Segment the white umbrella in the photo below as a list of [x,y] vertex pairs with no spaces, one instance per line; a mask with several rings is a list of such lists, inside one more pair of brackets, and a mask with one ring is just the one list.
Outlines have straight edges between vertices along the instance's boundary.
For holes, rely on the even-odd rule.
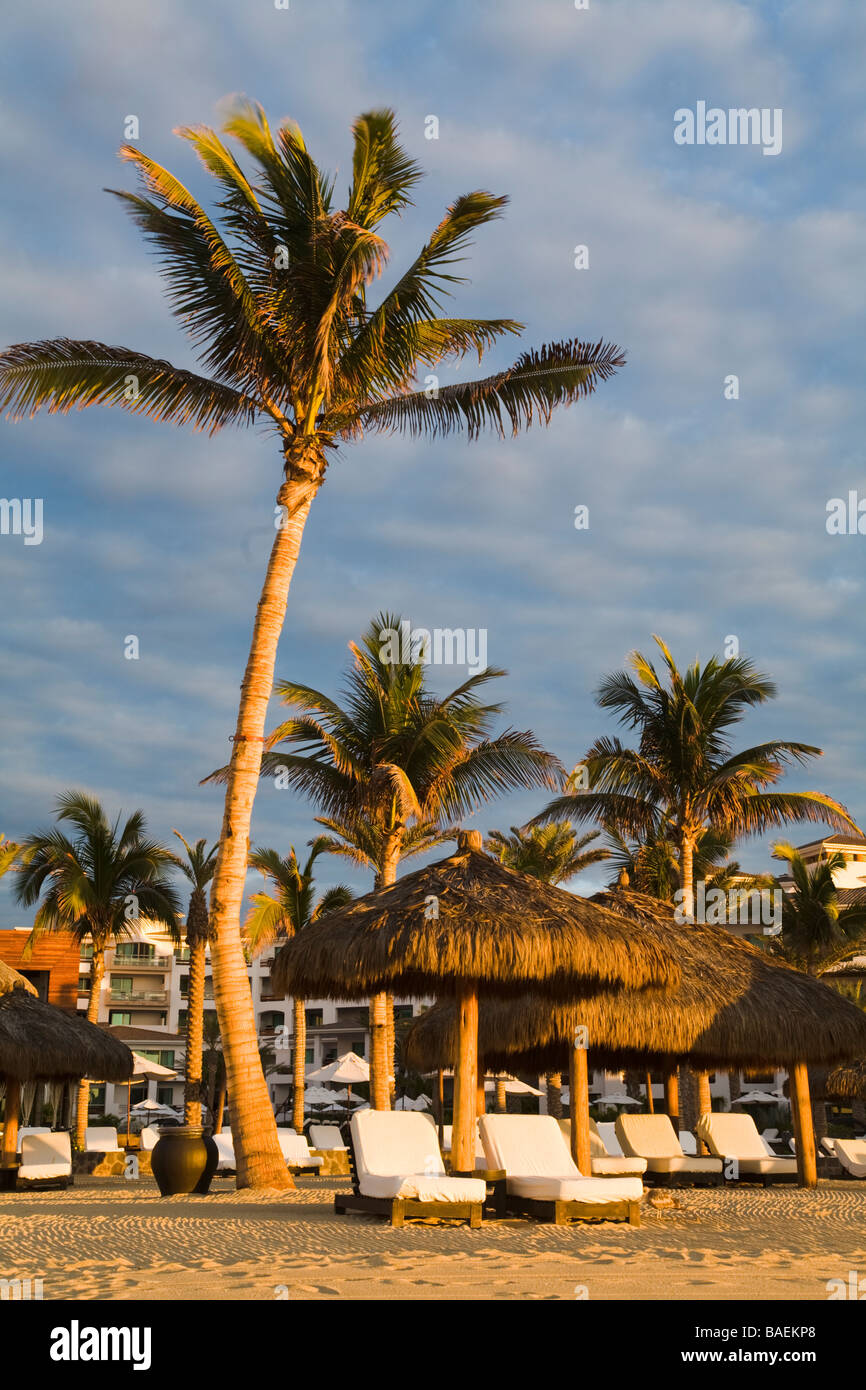
[[349,1085],[370,1081],[370,1068],[365,1059],[350,1051],[338,1057],[335,1061],[307,1074],[307,1080],[340,1082]]
[[[542,1096],[544,1093],[536,1088],[515,1078],[510,1078],[505,1081],[504,1086],[505,1091],[510,1094]],[[496,1084],[496,1080],[486,1080],[484,1084],[486,1091],[494,1091]]]
[[304,1097],[305,1101],[305,1106],[315,1107],[322,1106],[330,1106],[336,1103],[336,1093],[320,1086],[312,1086],[306,1088]]
[[611,1094],[599,1096],[594,1103],[599,1106],[635,1105],[640,1106],[642,1102],[623,1093],[624,1094]]
[[775,1094],[764,1091],[754,1090],[740,1095],[732,1104],[777,1105],[787,1105],[791,1102],[783,1095]]
[[414,1099],[404,1095],[396,1100],[394,1108],[397,1110],[412,1111],[421,1111],[426,1110],[430,1102],[428,1097],[423,1094]]
[[169,1106],[148,1098],[132,1106],[132,1110],[137,1112],[142,1111],[153,1112],[157,1112],[174,1115],[174,1110]]

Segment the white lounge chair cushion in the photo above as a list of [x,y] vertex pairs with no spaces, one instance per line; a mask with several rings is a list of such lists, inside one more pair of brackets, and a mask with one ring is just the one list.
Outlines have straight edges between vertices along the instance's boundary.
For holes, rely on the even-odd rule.
[[590,1131],[597,1133],[605,1147],[607,1154],[611,1156],[623,1156],[623,1151],[616,1134],[615,1122],[603,1122],[597,1123],[590,1118]]
[[302,1135],[298,1135],[294,1129],[278,1129],[277,1133],[282,1153],[287,1162],[287,1166],[296,1167],[318,1168],[325,1162],[321,1156],[313,1156],[306,1138]]
[[594,1179],[582,1174],[573,1160],[557,1121],[551,1116],[516,1115],[484,1115],[478,1121],[490,1168],[506,1171],[507,1190],[515,1195],[544,1200],[620,1201],[624,1199],[639,1199],[644,1191],[639,1179]]
[[140,1133],[140,1146],[142,1151],[151,1151],[161,1137],[157,1128],[152,1126],[145,1126]]
[[698,1147],[696,1136],[689,1131],[680,1131],[678,1138],[683,1153],[687,1156],[696,1156]]
[[30,1135],[46,1134],[51,1132],[50,1126],[36,1126],[32,1127],[23,1127],[19,1129],[17,1141],[17,1151],[20,1155],[22,1149],[23,1139]]
[[721,1173],[723,1166],[721,1159],[714,1157],[697,1157],[689,1155],[652,1158],[647,1159],[648,1171],[652,1173],[679,1173],[688,1174],[711,1173]]
[[309,1132],[313,1147],[321,1151],[331,1152],[336,1151],[346,1151],[339,1126],[335,1125],[311,1125]]
[[41,1134],[29,1134],[24,1137],[22,1144],[22,1159],[18,1175],[21,1179],[34,1181],[71,1176],[72,1171],[70,1135],[65,1132],[52,1133],[48,1131]]
[[116,1129],[108,1127],[88,1127],[85,1131],[85,1149],[89,1152],[118,1152],[120,1148]]
[[707,1113],[700,1116],[697,1126],[697,1133],[709,1148],[712,1154],[723,1158],[728,1157],[735,1158],[742,1164],[746,1160],[764,1160],[768,1158],[763,1142],[751,1115],[731,1113]]
[[591,1170],[593,1176],[616,1177],[641,1176],[647,1171],[647,1160],[639,1157],[607,1155],[603,1157],[591,1156]]
[[836,1155],[845,1168],[854,1176],[861,1178],[866,1177],[866,1141],[861,1139],[847,1140],[836,1138],[835,1143]]
[[795,1176],[797,1172],[797,1160],[774,1156],[755,1159],[749,1159],[737,1160],[740,1174],[758,1174],[784,1176]]
[[648,1115],[620,1115],[616,1122],[616,1133],[622,1147],[627,1155],[647,1158],[649,1171],[665,1173],[698,1173],[721,1172],[722,1164],[718,1158],[702,1158],[685,1155],[669,1117],[662,1114]]
[[219,1133],[212,1136],[217,1146],[219,1157],[217,1171],[230,1169],[235,1170],[236,1164],[232,1133]]
[[572,1201],[598,1203],[606,1203],[641,1199],[643,1195],[643,1186],[639,1177],[633,1178],[558,1178],[535,1175],[507,1179],[507,1189],[510,1194],[541,1201]]
[[433,1202],[484,1202],[487,1186],[482,1179],[446,1177],[436,1132],[419,1112],[396,1112],[367,1110],[352,1115],[351,1125],[360,1193],[366,1196],[392,1198],[400,1197]]

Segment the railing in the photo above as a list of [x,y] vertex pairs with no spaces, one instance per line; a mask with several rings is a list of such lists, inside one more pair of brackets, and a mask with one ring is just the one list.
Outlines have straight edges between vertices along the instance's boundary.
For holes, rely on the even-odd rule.
[[154,1004],[167,1004],[169,997],[168,991],[129,991],[110,989],[110,1003],[118,1003],[139,1004],[143,1003]]

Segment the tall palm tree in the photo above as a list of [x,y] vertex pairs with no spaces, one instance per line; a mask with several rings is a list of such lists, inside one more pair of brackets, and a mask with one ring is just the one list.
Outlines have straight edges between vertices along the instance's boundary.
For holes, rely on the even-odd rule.
[[667,674],[661,676],[648,658],[635,651],[630,658],[631,673],[622,671],[604,679],[597,695],[599,707],[617,712],[620,723],[639,732],[638,748],[625,747],[617,737],[596,739],[584,760],[589,784],[587,790],[570,791],[552,801],[535,821],[543,823],[567,816],[579,821],[592,818],[615,825],[621,833],[643,840],[668,833],[676,845],[680,885],[686,917],[693,916],[694,854],[701,837],[709,828],[734,836],[757,833],[790,821],[809,821],[858,830],[842,804],[818,791],[788,792],[773,790],[789,764],[804,764],[823,750],[803,743],[775,739],[734,753],[729,732],[748,710],[776,696],[776,686],[746,658],[710,659],[703,667],[697,662],[681,673],[663,640],[656,636]]
[[[353,661],[347,676],[343,704],[312,688],[290,680],[276,683],[282,702],[297,712],[270,733],[261,766],[261,775],[276,776],[313,799],[333,827],[367,822],[366,841],[379,888],[393,883],[406,846],[419,852],[428,826],[451,838],[446,827],[492,797],[514,787],[554,786],[561,765],[530,733],[508,729],[494,738],[489,735],[504,706],[483,701],[479,693],[485,684],[506,674],[492,667],[470,677],[444,697],[435,696],[426,685],[424,664],[414,653],[396,660],[381,635],[401,631],[401,617],[384,613],[375,619],[358,644],[349,643]],[[374,1108],[387,1108],[390,1076],[388,1010],[384,994],[371,1000],[371,1098]]]
[[601,832],[591,832],[579,837],[569,822],[562,821],[543,826],[511,827],[511,833],[507,835],[497,830],[491,831],[485,845],[486,849],[508,867],[554,885],[567,883],[586,869],[610,857],[612,851],[602,846],[593,846]]
[[204,837],[191,846],[179,830],[173,830],[186,851],[186,860],[177,855],[175,862],[192,885],[187,914],[185,942],[190,951],[187,1004],[184,1101],[184,1116],[186,1125],[200,1125],[202,1121],[202,1085],[203,1023],[207,950],[210,936],[207,890],[215,871],[218,845],[213,844],[208,851]]
[[17,843],[9,840],[0,832],[0,878],[13,869],[20,863],[21,855],[21,846]]
[[[130,935],[137,921],[141,919],[165,926],[177,940],[181,901],[168,875],[175,861],[172,852],[147,836],[144,814],[137,810],[121,825],[120,816],[112,825],[100,803],[85,793],[72,791],[60,796],[55,810],[58,821],[72,825],[72,838],[59,827],[37,832],[26,839],[23,846],[24,862],[17,872],[16,897],[24,907],[39,902],[28,946],[45,933],[67,933],[80,944],[89,941],[93,948],[87,1018],[93,1024],[97,1023],[106,947]],[[76,1134],[78,1146],[84,1148],[90,1083],[83,1078],[79,1089]]]
[[792,963],[816,976],[822,975],[832,966],[845,959],[858,947],[866,943],[866,906],[841,907],[832,875],[846,865],[844,855],[839,852],[828,855],[811,869],[795,848],[788,842],[781,841],[773,846],[773,857],[787,861],[793,880],[793,889],[784,895],[782,906],[782,933],[772,943],[775,950]]
[[335,201],[335,179],[317,167],[296,124],[287,121],[273,134],[261,106],[237,101],[223,127],[252,161],[246,171],[212,128],[179,129],[217,183],[216,215],[212,217],[180,180],[134,145],[123,145],[120,154],[139,175],[140,192],[111,190],[155,247],[172,307],[195,346],[205,374],[188,371],[131,349],[71,338],[15,345],[0,356],[0,406],[18,418],[46,406],[55,413],[96,405],[116,406],[149,418],[215,432],[227,425],[264,426],[277,438],[284,478],[276,496],[280,517],[255,620],[233,741],[217,867],[212,892],[214,982],[236,1124],[239,1186],[284,1185],[286,1176],[257,1053],[255,1022],[240,933],[251,818],[278,642],[308,512],[338,446],[378,431],[433,437],[463,430],[472,441],[488,430],[498,436],[550,420],[553,409],[587,397],[625,362],[619,347],[567,340],[522,353],[514,364],[485,378],[439,387],[435,369],[473,351],[480,357],[501,338],[523,330],[515,320],[441,317],[443,297],[464,280],[453,269],[476,230],[500,216],[508,199],[480,190],[455,199],[413,261],[377,303],[368,302],[368,288],[384,272],[389,248],[377,228],[407,207],[422,171],[399,144],[394,112],[370,111],[354,121],[351,183],[343,207]]
[[[658,832],[633,841],[609,822],[604,829],[609,843],[612,873],[611,886],[625,879],[632,889],[665,902],[673,901],[679,882],[678,849],[669,827],[663,825]],[[773,875],[744,874],[738,861],[729,858],[734,836],[710,826],[698,835],[694,848],[693,875],[697,881],[704,880],[707,890],[718,888],[726,892],[735,887],[741,891],[773,887]]]
[[[284,943],[300,932],[307,929],[328,912],[352,900],[353,894],[346,885],[337,885],[315,899],[314,865],[318,857],[326,851],[325,837],[318,837],[311,842],[310,854],[302,867],[293,848],[285,858],[272,848],[255,848],[250,855],[250,866],[263,874],[268,889],[252,896],[253,906],[245,922],[244,931],[253,956],[276,943]],[[306,1030],[305,1000],[295,997],[293,1001],[293,1125],[297,1133],[302,1133],[304,1121]],[[271,971],[272,978],[278,985],[280,976],[279,955]]]

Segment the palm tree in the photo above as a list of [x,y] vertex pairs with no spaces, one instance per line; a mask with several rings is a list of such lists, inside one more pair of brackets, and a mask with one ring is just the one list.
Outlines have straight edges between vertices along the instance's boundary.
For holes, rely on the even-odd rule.
[[0,878],[13,869],[20,863],[21,847],[18,843],[9,840],[0,832]]
[[773,941],[774,949],[786,959],[811,974],[820,976],[866,942],[866,906],[840,907],[832,874],[845,866],[844,854],[838,852],[825,856],[811,870],[803,858],[789,842],[780,841],[773,846],[773,857],[787,861],[793,880],[793,889],[782,898],[782,935]]
[[[406,851],[417,852],[453,835],[448,826],[492,797],[513,787],[554,786],[560,763],[529,733],[509,729],[494,738],[489,735],[504,706],[483,701],[478,693],[485,684],[506,674],[492,667],[470,677],[444,697],[435,696],[425,685],[424,665],[413,653],[398,661],[382,642],[382,633],[400,632],[402,619],[383,612],[373,622],[358,644],[349,643],[353,659],[342,705],[328,695],[293,681],[279,681],[276,688],[285,704],[297,712],[270,733],[261,766],[261,775],[276,775],[314,800],[324,815],[323,823],[340,837],[339,826],[350,830],[334,851],[345,855],[352,847],[374,865],[377,888],[395,883],[398,863]],[[371,1000],[371,1098],[374,1108],[387,1108],[390,1076],[388,1010],[384,994]]]
[[[292,846],[289,857],[283,859],[275,849],[265,848],[254,849],[250,857],[250,866],[262,873],[270,890],[252,895],[253,906],[245,922],[244,931],[253,956],[278,942],[285,942],[309,927],[328,912],[352,900],[353,894],[346,885],[336,885],[316,899],[313,869],[317,858],[328,849],[324,837],[317,837],[311,844],[310,854],[302,868]],[[293,1125],[297,1133],[302,1133],[304,1121],[306,1030],[305,1001],[295,996],[293,1003]],[[279,982],[279,955],[270,974],[275,983]]]
[[596,739],[584,761],[590,787],[555,798],[535,821],[542,823],[568,816],[578,821],[592,818],[616,826],[620,833],[644,841],[670,835],[676,847],[680,885],[686,917],[693,917],[694,856],[701,836],[711,829],[733,836],[756,833],[789,821],[809,821],[857,830],[845,807],[824,793],[772,791],[788,764],[803,764],[823,751],[805,743],[775,740],[734,753],[728,733],[749,709],[775,697],[776,686],[746,658],[710,659],[702,668],[697,661],[681,674],[664,642],[656,637],[666,668],[667,682],[644,655],[634,651],[629,661],[634,675],[622,671],[604,679],[597,696],[599,707],[616,711],[622,724],[639,731],[639,747],[625,748],[617,737]]
[[175,862],[192,885],[187,915],[185,940],[190,952],[187,1005],[184,1104],[184,1116],[186,1125],[202,1125],[202,1081],[203,1023],[207,948],[210,940],[209,917],[206,891],[215,871],[216,843],[207,851],[205,838],[199,839],[192,848],[178,829],[174,831],[186,850],[186,860],[177,855]]
[[[611,867],[613,871],[610,885],[625,882],[634,890],[666,902],[673,901],[679,882],[679,867],[677,846],[668,827],[663,825],[658,832],[633,841],[609,822],[604,829],[610,846]],[[693,873],[697,881],[704,880],[707,890],[718,888],[726,892],[735,887],[740,891],[772,887],[774,882],[771,874],[757,875],[744,873],[739,862],[729,858],[734,836],[710,826],[697,836],[694,850]]]
[[[100,802],[82,792],[66,792],[57,800],[56,819],[72,826],[75,834],[69,838],[60,827],[34,833],[23,844],[24,862],[17,872],[16,896],[19,903],[27,907],[39,902],[28,946],[44,933],[67,932],[80,944],[90,940],[93,948],[87,1019],[96,1025],[106,948],[127,936],[140,919],[163,925],[177,939],[181,901],[167,874],[175,861],[172,852],[147,836],[143,812],[136,811],[121,825],[120,817],[111,825]],[[76,1137],[79,1148],[84,1148],[90,1083],[82,1078],[79,1088]]]
[[398,142],[396,118],[390,109],[368,112],[355,120],[351,183],[344,207],[335,205],[335,180],[315,164],[296,125],[287,121],[273,135],[262,107],[243,101],[235,104],[224,127],[253,161],[247,173],[215,131],[205,127],[179,129],[218,186],[216,221],[174,175],[131,144],[119,151],[140,176],[140,193],[111,190],[156,249],[172,307],[195,346],[204,376],[130,349],[70,338],[19,344],[0,355],[0,406],[19,418],[46,406],[55,413],[96,405],[118,406],[140,416],[215,432],[227,425],[264,426],[277,437],[284,479],[277,493],[279,520],[254,625],[234,734],[212,901],[215,998],[223,1032],[236,1124],[238,1186],[284,1185],[286,1174],[256,1052],[255,1022],[240,933],[251,818],[278,642],[307,517],[337,446],[376,431],[436,437],[463,430],[472,441],[488,430],[498,437],[550,419],[554,408],[587,397],[625,362],[615,345],[568,340],[523,353],[514,364],[480,380],[439,387],[435,369],[523,330],[515,320],[441,317],[442,298],[464,279],[454,269],[475,231],[501,215],[508,199],[478,190],[456,198],[413,261],[376,305],[368,302],[368,287],[384,272],[389,248],[377,230],[388,214],[401,215],[422,172]]
[[586,869],[610,857],[611,851],[603,846],[590,847],[599,837],[599,832],[590,832],[578,838],[570,822],[562,821],[543,826],[511,827],[510,836],[493,829],[484,847],[508,867],[554,885],[567,883]]

